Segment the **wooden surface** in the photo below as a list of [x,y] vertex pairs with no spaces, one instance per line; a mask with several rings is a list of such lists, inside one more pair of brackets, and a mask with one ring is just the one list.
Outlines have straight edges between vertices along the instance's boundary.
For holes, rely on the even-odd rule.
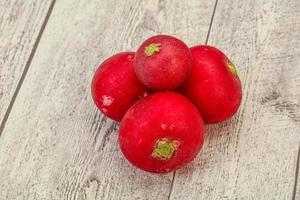
[[[297,183],[300,134],[300,3],[296,0],[244,0],[213,1],[193,0],[184,2],[177,0],[137,0],[133,1],[127,0],[98,1],[71,0],[51,2],[27,0],[21,3],[11,4],[5,14],[0,13],[0,42],[1,92],[9,90],[0,100],[2,118],[7,112],[7,120],[3,120],[3,128],[0,138],[0,199],[166,199],[296,199],[300,199],[300,187]],[[90,95],[90,83],[93,73],[101,61],[111,55],[120,51],[134,50],[146,37],[161,33],[172,34],[183,39],[190,45],[207,43],[218,47],[228,54],[237,66],[242,83],[244,95],[242,105],[237,115],[230,120],[220,124],[207,126],[207,135],[204,147],[196,160],[186,167],[174,173],[159,175],[144,172],[133,167],[121,155],[117,142],[117,134],[118,124],[104,117],[93,105]],[[24,15],[22,5],[35,5],[38,11],[35,18],[28,14]],[[22,34],[27,34],[24,40],[28,42],[7,39],[11,33]],[[8,26],[10,13],[15,13],[17,21],[14,26]],[[15,45],[25,47],[12,51],[8,41],[16,41]],[[20,25],[24,20],[29,24],[20,29]],[[22,73],[25,80],[17,87]],[[6,4],[10,1],[0,0],[0,5]],[[15,101],[9,102],[15,93]]]
[[[130,49],[136,49],[140,42],[150,35],[166,32],[177,35],[187,40],[192,37],[196,44],[200,41],[205,41],[213,9],[214,3],[199,3],[195,1],[182,5],[180,1],[171,1],[160,3],[156,1],[118,1],[118,5],[112,1],[74,1],[57,1],[55,5],[25,79],[11,112],[1,137],[0,146],[0,178],[6,181],[0,181],[2,198],[47,199],[82,199],[86,198],[109,199],[168,199],[173,174],[155,175],[144,172],[133,167],[125,161],[119,150],[117,142],[117,125],[104,117],[95,107],[90,97],[90,83],[92,75],[101,60],[114,53]],[[207,18],[195,18],[199,15]]]
[[[30,65],[30,61],[34,52],[35,47],[43,30],[43,24],[50,8],[51,2],[50,0],[39,1],[7,0],[0,0],[0,121],[2,121],[5,115],[6,111],[10,109],[10,103],[15,97],[15,92],[19,86],[18,85],[24,75],[22,75]],[[0,122],[0,132],[2,127]]]
[[300,11],[300,2],[296,0],[289,1],[233,0],[231,1],[219,1],[216,10],[210,34],[208,43],[218,47],[225,51],[237,66],[243,87],[243,100],[242,105],[236,117],[221,124],[207,126],[207,136],[205,146],[195,162],[184,169],[178,171],[174,183],[171,199],[185,199],[185,193],[189,194],[189,199],[292,199],[295,181],[295,175],[300,137]]

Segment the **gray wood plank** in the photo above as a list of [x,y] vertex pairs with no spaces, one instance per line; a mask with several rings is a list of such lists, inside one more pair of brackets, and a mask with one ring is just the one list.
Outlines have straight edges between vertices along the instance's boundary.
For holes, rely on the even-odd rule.
[[[0,3],[0,72],[0,125],[12,99],[27,63],[44,21],[50,6],[51,0],[41,1],[33,1],[13,0],[9,1],[5,0],[1,0]],[[0,131],[1,133],[1,126]]]
[[243,101],[239,112],[235,118],[220,124],[207,126],[207,136],[204,148],[193,164],[177,172],[174,183],[171,199],[240,199],[292,199],[295,177],[296,164],[300,137],[300,28],[300,1],[296,0],[247,0],[243,1],[237,0],[230,0],[226,1],[219,1],[217,7],[208,43],[216,46],[225,51],[237,66],[243,86]]
[[90,95],[90,83],[93,73],[101,60],[119,51],[134,49],[148,36],[160,33],[174,34],[192,44],[205,41],[214,5],[213,1],[209,2],[194,0],[183,3],[178,0],[159,1],[155,0],[116,0],[112,1],[98,0],[89,1],[83,0],[66,0],[57,1],[21,89],[10,114],[0,140],[0,199],[96,199],[168,199],[173,174],[157,175],[144,172],[133,167],[121,155],[117,142],[117,124],[102,116],[93,104]]

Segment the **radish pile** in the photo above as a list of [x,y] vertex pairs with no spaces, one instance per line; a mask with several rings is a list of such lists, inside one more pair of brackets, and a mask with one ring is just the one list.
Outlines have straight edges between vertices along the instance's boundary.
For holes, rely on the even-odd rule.
[[197,46],[190,48],[182,41],[174,37],[165,35],[158,35],[148,39],[141,44],[136,53],[132,52],[119,53],[105,60],[99,67],[94,75],[91,86],[93,99],[96,105],[107,117],[121,122],[119,130],[119,145],[125,157],[134,165],[146,171],[160,173],[173,171],[185,165],[193,160],[201,149],[204,141],[205,123],[214,123],[223,121],[234,115],[240,106],[242,95],[241,83],[238,77],[235,67],[222,51],[210,46]]

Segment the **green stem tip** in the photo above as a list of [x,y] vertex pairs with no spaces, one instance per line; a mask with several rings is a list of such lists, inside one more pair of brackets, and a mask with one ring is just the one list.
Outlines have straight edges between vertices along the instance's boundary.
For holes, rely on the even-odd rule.
[[228,67],[233,75],[236,77],[238,77],[237,71],[235,66],[232,62],[228,60]]
[[179,145],[179,141],[173,140],[173,141],[166,139],[158,139],[156,143],[154,149],[152,153],[152,155],[154,158],[158,158],[162,160],[166,160],[171,158],[173,156],[177,149]]
[[156,43],[151,43],[150,45],[146,46],[144,50],[144,54],[147,56],[151,56],[156,53],[160,51],[160,45],[162,44]]

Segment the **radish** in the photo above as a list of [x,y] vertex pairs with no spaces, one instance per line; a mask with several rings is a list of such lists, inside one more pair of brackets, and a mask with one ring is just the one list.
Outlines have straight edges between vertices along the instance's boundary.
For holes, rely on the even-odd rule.
[[180,40],[174,37],[166,35],[157,35],[146,40],[142,44],[138,49],[134,61],[134,68],[138,78],[145,85],[149,88],[154,89],[160,90],[165,89],[173,89],[181,85],[189,76],[191,72],[192,66],[192,61],[190,51],[186,44]]
[[196,46],[191,48],[191,51],[193,59],[193,67],[191,76],[180,89],[184,95],[188,97],[196,106],[202,115],[205,122],[208,123],[213,123],[220,122],[229,118],[236,113],[240,105],[242,97],[242,92],[241,83],[234,65],[226,56],[222,51],[210,46]]
[[173,171],[185,165],[193,160],[203,145],[204,137],[204,123],[200,114],[196,107],[185,97],[175,92],[158,92],[138,101],[127,111],[122,120],[119,131],[119,144],[122,151],[126,158],[134,165],[146,171],[160,173],[164,173]]
[[147,94],[147,90],[143,84],[138,80],[134,72],[133,66],[133,62],[135,53],[131,52],[123,52],[125,53],[120,53],[113,56],[104,61],[99,67],[95,73],[92,81],[91,88],[92,97],[97,107],[108,117],[117,121],[120,121],[125,113],[129,107],[135,103],[139,98],[144,96]]

